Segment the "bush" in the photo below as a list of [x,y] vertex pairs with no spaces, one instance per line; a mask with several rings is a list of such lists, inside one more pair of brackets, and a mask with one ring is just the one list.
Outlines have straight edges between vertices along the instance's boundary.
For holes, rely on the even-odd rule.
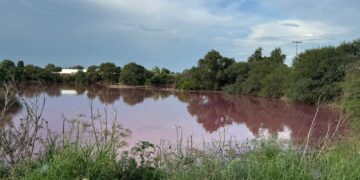
[[144,85],[144,84],[146,80],[149,76],[150,75],[144,67],[135,63],[130,63],[126,65],[125,65],[123,69],[120,74],[120,82],[125,84],[128,85]]
[[349,65],[347,70],[345,80],[343,84],[344,93],[342,101],[342,106],[344,110],[348,113],[352,115],[352,127],[357,130],[360,129],[360,60]]
[[181,80],[176,84],[176,88],[178,89],[185,90],[196,90],[196,86],[194,82],[195,81],[184,79],[182,80]]

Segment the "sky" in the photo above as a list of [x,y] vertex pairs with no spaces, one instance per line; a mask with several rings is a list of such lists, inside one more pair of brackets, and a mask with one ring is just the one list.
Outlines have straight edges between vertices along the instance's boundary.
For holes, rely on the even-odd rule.
[[256,48],[260,47],[264,49],[264,55],[268,55],[273,48],[280,47],[287,56],[286,63],[290,66],[295,53],[295,45],[292,41],[303,41],[299,46],[299,52],[312,48],[338,44],[360,38],[360,25],[358,21],[360,17],[360,1],[356,0],[211,0],[0,0],[0,59],[22,60],[27,64],[33,64],[41,66],[51,63],[65,67],[79,64],[84,66],[97,65],[103,62],[113,62],[120,66],[131,62],[135,62],[149,68],[156,66],[165,67],[173,71],[180,72],[195,65],[197,61],[212,49],[218,50],[224,56],[233,58],[237,61],[246,61]]

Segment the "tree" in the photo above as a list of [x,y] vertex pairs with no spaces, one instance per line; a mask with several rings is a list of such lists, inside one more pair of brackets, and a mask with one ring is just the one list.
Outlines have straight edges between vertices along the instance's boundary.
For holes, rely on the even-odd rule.
[[233,59],[222,57],[218,51],[212,50],[211,50],[203,58],[198,61],[198,66],[193,69],[192,72],[194,81],[196,85],[199,89],[214,90],[220,90],[222,86],[226,85],[227,83],[226,79],[226,75],[224,72],[227,68],[235,62]]
[[84,68],[84,67],[80,65],[77,65],[69,67],[70,69],[74,69],[83,70]]
[[91,83],[93,83],[97,82],[101,80],[101,78],[98,71],[99,69],[99,67],[94,65],[93,66],[89,66],[86,73],[86,80]]
[[123,69],[120,74],[120,82],[129,85],[144,85],[145,81],[149,75],[149,74],[146,69],[142,66],[135,63],[129,63],[124,66]]
[[79,84],[83,84],[86,83],[86,74],[82,71],[78,71],[75,75],[75,83]]
[[281,64],[275,64],[271,66],[272,70],[272,71],[267,74],[261,80],[260,78],[260,83],[262,87],[259,93],[259,96],[280,98],[280,97],[284,96],[285,93],[287,88],[288,81],[288,77],[290,73],[290,69],[285,65]]
[[249,70],[249,66],[247,62],[237,62],[239,63],[235,63],[230,66],[225,70],[226,78],[228,82],[228,84],[221,89],[224,91],[230,93],[241,93],[242,91],[242,86],[241,84],[247,79]]
[[345,74],[345,61],[343,56],[337,53],[336,48],[332,47],[324,47],[324,48],[308,50],[301,54],[300,54],[298,58],[294,59],[293,66],[292,80],[290,86],[290,88],[287,94],[292,100],[310,103],[316,103],[320,100],[324,101],[328,101],[333,99],[341,94],[340,82],[343,81]]
[[360,59],[357,59],[356,61],[349,65],[346,71],[345,82],[344,80],[343,86],[344,90],[343,97],[343,107],[346,112],[351,113],[356,120],[360,120],[360,79],[359,81],[360,75]]
[[62,68],[58,66],[56,66],[53,64],[49,64],[45,66],[44,70],[48,72],[54,73],[55,72],[61,72]]
[[9,80],[15,78],[16,68],[15,63],[13,61],[6,59],[2,61],[0,65],[0,70],[1,68],[4,74],[3,78],[7,80]]
[[118,82],[119,77],[121,70],[121,68],[116,66],[114,63],[106,62],[108,63],[103,63],[99,66],[98,71],[98,72],[100,76],[104,81],[111,82]]
[[162,75],[167,75],[171,73],[170,70],[166,69],[167,68],[162,68],[161,71],[160,71]]
[[22,61],[18,61],[17,63],[17,67],[20,68],[24,68],[24,62]]
[[282,52],[281,48],[275,48],[271,53],[270,60],[277,63],[282,64],[283,64],[286,58],[286,55],[284,54],[282,54]]
[[265,61],[257,61],[252,63],[251,65],[251,69],[249,70],[248,77],[242,84],[241,82],[242,89],[242,93],[252,95],[258,95],[259,91],[260,92],[263,87],[261,81],[266,75],[272,71],[271,65],[274,64],[267,60],[263,60]]
[[168,69],[164,68],[160,68],[156,66],[156,67],[153,68],[150,73],[151,73],[151,77],[146,80],[145,84],[148,85],[154,85],[152,86],[166,85],[174,83],[174,77],[171,75],[169,74],[171,73]]
[[161,72],[160,68],[157,66],[156,66],[151,70],[153,74],[160,74]]
[[24,67],[24,72],[25,80],[41,80],[42,75],[41,74],[43,70],[43,69],[37,66],[31,65],[30,64],[25,66]]
[[262,48],[260,47],[258,48],[257,48],[253,54],[248,58],[248,62],[250,63],[257,62],[263,60],[262,53]]

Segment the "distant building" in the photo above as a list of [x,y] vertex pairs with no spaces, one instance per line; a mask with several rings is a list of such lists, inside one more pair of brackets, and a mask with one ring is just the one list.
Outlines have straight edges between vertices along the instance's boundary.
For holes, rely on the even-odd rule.
[[64,75],[73,75],[80,71],[84,72],[88,72],[87,71],[86,69],[81,70],[79,69],[62,69],[62,71],[58,72],[59,74]]

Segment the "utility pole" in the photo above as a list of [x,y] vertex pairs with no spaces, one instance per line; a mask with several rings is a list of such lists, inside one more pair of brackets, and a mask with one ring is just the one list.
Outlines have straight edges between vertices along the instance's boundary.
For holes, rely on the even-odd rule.
[[296,56],[295,56],[297,59],[298,55],[298,46],[301,42],[302,44],[302,41],[293,41],[292,43],[296,44]]

